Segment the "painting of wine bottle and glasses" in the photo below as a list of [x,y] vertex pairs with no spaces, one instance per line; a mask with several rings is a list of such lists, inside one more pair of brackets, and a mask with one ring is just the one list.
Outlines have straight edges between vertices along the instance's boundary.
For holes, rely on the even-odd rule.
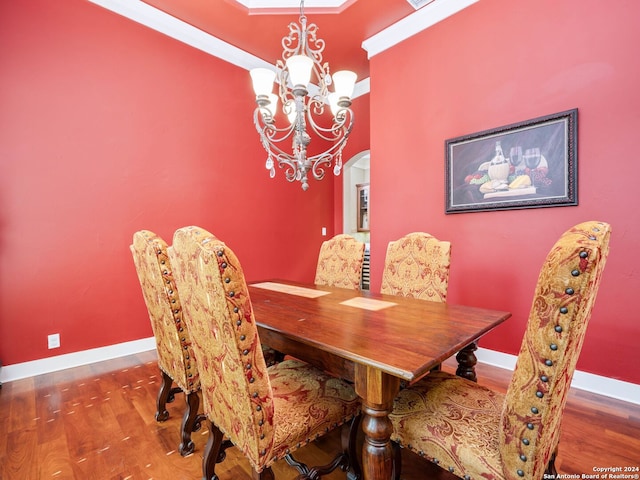
[[466,212],[546,207],[573,206],[578,205],[577,184],[577,108],[517,123],[445,140],[445,214]]

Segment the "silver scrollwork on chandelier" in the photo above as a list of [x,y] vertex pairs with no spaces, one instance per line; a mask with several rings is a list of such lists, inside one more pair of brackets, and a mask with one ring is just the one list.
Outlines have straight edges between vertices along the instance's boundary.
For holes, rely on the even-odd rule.
[[[328,62],[323,62],[322,54],[326,43],[317,37],[318,28],[314,23],[307,25],[303,0],[300,5],[299,25],[293,22],[289,24],[289,34],[282,39],[283,52],[282,59],[276,61],[276,71],[266,68],[251,69],[251,73],[257,106],[254,112],[254,123],[267,154],[266,167],[272,179],[275,175],[275,165],[285,169],[285,175],[288,181],[301,181],[303,191],[307,191],[309,173],[318,181],[325,176],[325,168],[333,168],[334,175],[339,175],[342,168],[342,152],[353,126],[354,115],[350,107],[357,74],[349,71],[341,71],[330,75]],[[308,148],[312,140],[312,134],[324,144],[329,143],[329,147],[318,153],[309,153]],[[286,120],[276,123],[276,115],[278,111],[278,101]],[[285,151],[282,142],[292,142],[292,153]],[[278,94],[272,93],[274,81],[278,84]],[[334,84],[334,92],[329,92],[330,84]],[[314,76],[313,83],[311,77],[312,72]]]

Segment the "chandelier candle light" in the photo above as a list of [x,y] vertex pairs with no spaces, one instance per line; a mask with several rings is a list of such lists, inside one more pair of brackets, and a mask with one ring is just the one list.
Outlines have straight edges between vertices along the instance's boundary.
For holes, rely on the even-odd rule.
[[[256,97],[257,106],[254,112],[254,123],[267,154],[266,167],[272,179],[275,175],[275,162],[281,168],[285,168],[285,175],[288,181],[301,181],[303,191],[309,189],[308,177],[309,171],[317,181],[324,177],[325,169],[333,166],[334,175],[339,175],[342,168],[342,152],[352,128],[354,116],[350,106],[357,75],[349,71],[340,71],[330,75],[328,62],[323,63],[322,53],[325,47],[325,41],[317,38],[317,26],[313,23],[308,25],[304,10],[304,0],[301,0],[299,25],[293,22],[289,24],[289,34],[282,39],[283,52],[282,59],[276,61],[276,71],[266,68],[255,68],[250,72]],[[309,155],[307,148],[311,141],[311,134],[330,143],[330,147],[320,153]],[[281,108],[288,121],[282,122],[285,126],[276,126],[275,119],[279,100]],[[292,142],[292,154],[283,150],[279,144],[288,139]],[[274,81],[278,84],[278,94],[272,93]],[[312,72],[315,78],[313,86],[309,87]],[[331,121],[324,109],[328,106],[331,113]],[[330,93],[328,87],[334,83],[334,92]],[[320,125],[324,119],[327,126]]]

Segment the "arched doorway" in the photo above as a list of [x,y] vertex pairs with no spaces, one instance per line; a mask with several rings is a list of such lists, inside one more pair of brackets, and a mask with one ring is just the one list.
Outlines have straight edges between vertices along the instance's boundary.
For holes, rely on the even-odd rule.
[[359,216],[358,207],[358,193],[362,189],[358,187],[365,184],[369,185],[370,179],[370,151],[366,150],[355,155],[348,161],[345,164],[343,168],[343,232],[352,236],[365,243],[365,262],[363,266],[362,279],[362,288],[368,290],[369,286],[369,263],[370,241],[370,230],[364,231],[358,229],[358,220]]
[[358,204],[357,199],[357,185],[368,184],[370,180],[370,151],[368,150],[357,154],[347,161],[343,168],[343,233],[347,233],[368,244],[370,235],[369,232],[358,231],[357,224],[357,220],[358,216],[357,209]]

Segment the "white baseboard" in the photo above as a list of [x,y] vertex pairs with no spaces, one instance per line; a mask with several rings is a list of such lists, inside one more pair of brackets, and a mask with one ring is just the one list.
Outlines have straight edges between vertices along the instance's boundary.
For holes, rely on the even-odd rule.
[[[640,405],[640,385],[610,378],[576,370],[570,387]],[[479,362],[513,371],[515,367],[517,356],[491,350],[480,348],[475,352]]]
[[[12,365],[3,366],[0,372],[0,383],[12,381],[74,367],[108,360],[155,349],[155,341],[153,336],[139,340],[83,351]],[[571,387],[578,389],[640,405],[640,385],[579,371],[575,371]],[[517,356],[486,349],[480,348],[475,352],[479,362],[513,371],[515,366]]]
[[53,372],[65,369],[89,364],[108,360],[145,351],[154,350],[156,346],[154,337],[150,337],[143,339],[77,352],[11,365],[4,365],[0,371],[0,383],[3,383],[15,380]]

